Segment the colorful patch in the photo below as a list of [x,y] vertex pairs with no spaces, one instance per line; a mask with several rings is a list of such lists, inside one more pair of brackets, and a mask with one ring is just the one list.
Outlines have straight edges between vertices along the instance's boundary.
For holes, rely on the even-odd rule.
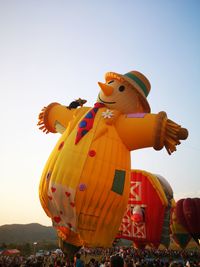
[[70,223],[72,227],[72,228],[76,230],[76,219],[77,221],[76,215],[76,211],[74,199],[75,197],[75,190],[69,187],[61,185],[62,184],[51,184],[47,193],[48,195],[48,209],[52,219],[53,225],[58,226],[62,226],[69,227],[68,224]]
[[130,113],[132,114],[127,114],[126,117],[129,118],[144,118],[147,113]]
[[126,173],[125,171],[121,170],[115,170],[115,173],[112,186],[111,190],[118,194],[122,195],[124,190],[125,177]]

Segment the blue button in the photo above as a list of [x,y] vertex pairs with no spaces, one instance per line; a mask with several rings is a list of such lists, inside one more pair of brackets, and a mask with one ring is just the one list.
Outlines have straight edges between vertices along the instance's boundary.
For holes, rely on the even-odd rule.
[[85,118],[89,118],[89,119],[93,118],[93,116],[92,112],[89,112],[85,117]]
[[79,127],[82,128],[86,127],[87,126],[87,122],[84,120],[80,122]]

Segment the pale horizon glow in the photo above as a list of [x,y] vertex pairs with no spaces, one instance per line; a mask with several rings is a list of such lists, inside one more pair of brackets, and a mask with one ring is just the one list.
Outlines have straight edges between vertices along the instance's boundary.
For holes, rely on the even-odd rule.
[[37,117],[42,107],[52,102],[58,102],[66,105],[75,99],[80,97],[88,100],[87,105],[91,106],[96,100],[99,89],[97,81],[104,82],[104,73],[110,71],[125,73],[132,70],[142,71],[149,79],[152,86],[148,99],[153,114],[164,110],[170,118],[189,130],[189,138],[177,147],[177,152],[169,156],[165,149],[158,152],[151,148],[132,152],[132,168],[145,170],[163,176],[171,185],[176,200],[187,197],[200,197],[199,162],[200,147],[199,140],[200,127],[199,122],[199,108],[200,92],[199,88],[200,66],[200,2],[195,0],[190,1],[180,0],[161,1],[157,0],[97,1],[51,1],[0,0],[0,53],[1,133],[0,143],[1,151],[0,157],[1,163],[0,188],[0,225],[18,223],[22,224],[35,222],[45,225],[51,225],[51,221],[44,212],[39,202],[38,189],[41,173],[51,151],[59,138],[59,134],[44,134],[37,128]]

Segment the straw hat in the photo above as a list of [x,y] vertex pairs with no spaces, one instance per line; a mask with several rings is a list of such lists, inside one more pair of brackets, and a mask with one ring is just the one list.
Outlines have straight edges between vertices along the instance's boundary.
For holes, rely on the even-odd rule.
[[121,82],[125,82],[139,93],[141,103],[144,108],[144,112],[150,113],[150,108],[149,104],[147,100],[147,97],[150,91],[151,87],[149,80],[141,73],[137,71],[131,71],[123,75],[113,72],[109,72],[105,74],[105,78],[106,82],[110,81],[111,79],[115,79]]

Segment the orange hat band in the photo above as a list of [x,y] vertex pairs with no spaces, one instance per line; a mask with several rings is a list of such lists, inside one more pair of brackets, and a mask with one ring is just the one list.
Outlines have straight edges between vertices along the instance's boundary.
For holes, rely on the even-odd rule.
[[144,83],[136,76],[132,73],[130,72],[123,75],[126,76],[131,79],[138,84],[138,85],[142,90],[145,96],[147,97],[149,92],[149,91],[146,87]]

